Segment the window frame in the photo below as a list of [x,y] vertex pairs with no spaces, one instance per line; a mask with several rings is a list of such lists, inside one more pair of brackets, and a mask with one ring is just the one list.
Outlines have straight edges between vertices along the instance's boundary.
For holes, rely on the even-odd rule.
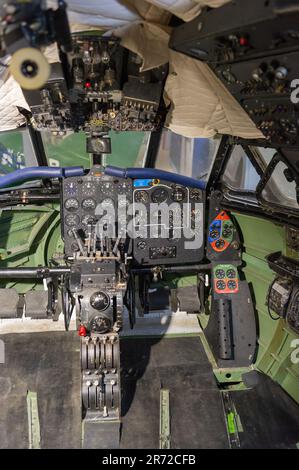
[[[249,141],[244,141],[241,139],[235,139],[228,136],[224,136],[210,178],[207,190],[212,191],[217,189],[221,191],[223,195],[223,206],[229,210],[240,210],[255,215],[261,215],[284,222],[299,227],[299,209],[292,208],[266,200],[262,194],[278,163],[283,162],[292,173],[299,188],[299,177],[298,170],[288,160],[280,149],[275,149],[276,152],[267,166],[257,148],[262,147],[273,148],[259,142]],[[221,180],[221,178],[233,153],[235,145],[241,145],[244,151],[256,170],[260,178],[255,191],[237,190]],[[252,195],[256,195],[253,201]]]

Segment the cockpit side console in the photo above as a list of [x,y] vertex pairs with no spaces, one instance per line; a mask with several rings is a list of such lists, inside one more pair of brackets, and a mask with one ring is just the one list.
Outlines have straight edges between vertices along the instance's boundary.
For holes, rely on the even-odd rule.
[[211,262],[212,271],[211,275],[212,303],[211,308],[212,314],[205,333],[213,352],[219,367],[228,367],[233,364],[237,367],[245,367],[251,364],[255,356],[257,337],[255,314],[251,292],[242,272],[242,246],[238,229],[234,221],[228,213],[221,208],[221,204],[223,196],[220,191],[215,191],[210,195],[209,221],[207,235],[207,256]]
[[228,90],[245,110],[264,136],[269,145],[284,147],[299,147],[298,126],[299,110],[298,106],[299,48],[299,34],[298,30],[299,6],[297,1],[270,0],[266,2],[255,0],[248,2],[244,0],[237,0],[217,9],[206,9],[198,18],[175,29],[170,42],[171,48],[207,63]]

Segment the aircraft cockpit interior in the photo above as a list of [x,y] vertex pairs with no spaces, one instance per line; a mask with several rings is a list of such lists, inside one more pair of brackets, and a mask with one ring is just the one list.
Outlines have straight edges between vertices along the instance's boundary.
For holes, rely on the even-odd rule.
[[165,455],[173,449],[299,449],[299,6],[295,0],[211,0],[157,0],[97,2],[90,0],[81,6],[77,1],[8,0],[0,5],[0,398],[0,449],[162,449]]

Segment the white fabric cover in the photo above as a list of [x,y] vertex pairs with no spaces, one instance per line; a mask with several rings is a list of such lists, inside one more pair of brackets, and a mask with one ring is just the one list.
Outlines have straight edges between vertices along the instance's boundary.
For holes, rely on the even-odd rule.
[[[24,108],[30,111],[30,109],[25,99],[21,88],[17,82],[13,78],[6,67],[0,67],[0,131],[4,131],[14,129],[24,124],[25,120],[23,115],[19,113],[18,107]],[[9,57],[7,56],[1,59],[2,64],[7,64],[9,61]]]
[[[133,6],[130,6],[130,1],[114,0],[67,0],[68,8],[69,22],[74,24],[78,23],[106,29],[109,29],[125,25],[133,21],[140,20],[140,16]],[[48,7],[57,8],[57,0],[47,0]]]

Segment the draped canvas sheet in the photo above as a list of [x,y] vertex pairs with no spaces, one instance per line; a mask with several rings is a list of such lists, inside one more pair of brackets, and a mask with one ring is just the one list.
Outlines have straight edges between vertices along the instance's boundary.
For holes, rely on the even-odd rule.
[[[219,132],[247,138],[258,138],[263,137],[248,116],[205,64],[170,50],[168,45],[170,29],[166,26],[172,13],[186,21],[193,20],[200,12],[203,5],[218,7],[231,0],[87,0],[83,4],[82,0],[68,0],[69,15],[73,31],[92,29],[105,29],[122,38],[123,45],[143,57],[143,71],[170,62],[170,73],[165,86],[165,98],[167,103],[171,105],[167,118],[167,126],[173,131],[188,137],[210,137]],[[19,86],[7,73],[0,75],[0,122],[0,130],[13,129],[23,124],[24,120],[18,111],[17,106],[29,109]],[[52,46],[46,52],[49,62],[57,61],[56,48]],[[48,0],[48,5],[54,7],[58,4],[53,0]]]
[[167,116],[166,125],[174,132],[187,137],[212,137],[218,133],[231,135],[248,139],[263,138],[263,134],[258,130],[248,115],[220,81],[205,63],[192,59],[182,54],[170,51],[170,71],[165,88],[165,100],[170,102],[171,108]]
[[[189,21],[197,16],[201,12],[201,7],[206,5],[214,7],[221,5],[231,0],[89,0],[82,2],[82,0],[68,0],[69,16],[71,23],[79,23],[106,28],[117,27],[141,19],[159,24],[167,24],[171,15],[174,14],[185,21]],[[48,0],[47,4],[54,8],[57,4],[56,0]]]
[[[0,131],[5,131],[17,128],[24,124],[25,119],[18,109],[18,107],[27,109],[28,110],[30,109],[25,99],[21,88],[9,73],[7,68],[3,67],[0,67]],[[0,60],[4,63],[8,62],[8,56]]]
[[129,49],[141,55],[144,59],[142,69],[147,70],[169,62],[169,75],[165,84],[164,99],[170,106],[165,125],[171,130],[186,137],[212,137],[218,133],[231,135],[249,139],[263,138],[262,134],[256,127],[250,118],[206,64],[169,49],[168,46],[170,29],[146,22],[140,22],[127,28],[119,29],[114,33],[122,38],[122,44]]

